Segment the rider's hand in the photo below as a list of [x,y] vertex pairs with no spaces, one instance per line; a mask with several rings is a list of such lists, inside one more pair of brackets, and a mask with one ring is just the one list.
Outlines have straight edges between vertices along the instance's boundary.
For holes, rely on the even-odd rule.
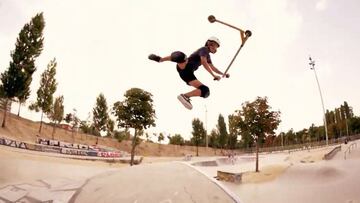
[[215,76],[214,79],[215,80],[219,81],[221,78],[220,76]]

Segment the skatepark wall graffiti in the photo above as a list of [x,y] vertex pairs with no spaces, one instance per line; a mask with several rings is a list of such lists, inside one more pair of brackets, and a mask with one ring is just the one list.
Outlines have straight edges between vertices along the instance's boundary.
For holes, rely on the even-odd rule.
[[0,138],[0,144],[3,145],[17,148],[28,149],[27,145],[28,144],[20,141],[13,140],[6,138]]
[[44,152],[57,153],[61,153],[61,149],[60,147],[52,146],[40,145],[36,144],[35,147],[35,149],[33,150],[38,151]]
[[85,150],[94,150],[94,147],[86,145],[79,144],[73,143],[69,143],[56,140],[52,140],[43,138],[38,138],[37,143],[39,144],[52,146],[56,146],[64,148],[69,148]]
[[86,150],[71,149],[69,148],[61,148],[61,152],[62,154],[77,155],[88,156],[88,154]]
[[90,146],[85,145],[68,143],[55,140],[52,140],[41,138],[38,139],[36,144],[27,143],[6,138],[0,137],[0,145],[4,145],[6,146],[24,149],[38,151],[43,152],[58,153],[72,155],[88,156],[113,158],[124,157],[128,156],[127,152],[119,151],[105,151],[104,149],[100,149]]
[[37,142],[38,144],[43,146],[47,146],[46,150],[52,150],[57,148],[55,147],[58,147],[60,151],[59,152],[55,151],[58,153],[66,154],[73,155],[92,156],[105,157],[113,157],[111,158],[120,157],[124,157],[128,155],[124,152],[120,151],[110,151],[92,146],[85,145],[73,143],[68,143],[60,141],[47,139],[45,138],[38,138]]

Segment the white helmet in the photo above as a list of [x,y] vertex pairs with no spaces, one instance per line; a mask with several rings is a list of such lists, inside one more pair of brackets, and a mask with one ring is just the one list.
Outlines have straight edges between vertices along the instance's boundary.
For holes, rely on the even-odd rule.
[[207,40],[207,42],[210,41],[217,43],[220,48],[220,40],[216,37],[213,36],[211,37]]

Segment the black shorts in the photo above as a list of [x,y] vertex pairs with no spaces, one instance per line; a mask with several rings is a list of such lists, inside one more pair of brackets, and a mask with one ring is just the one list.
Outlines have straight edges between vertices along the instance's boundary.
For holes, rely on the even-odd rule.
[[194,80],[197,80],[196,76],[194,74],[194,69],[190,64],[189,62],[184,69],[180,69],[177,64],[177,70],[181,79],[189,85],[191,85],[188,83]]

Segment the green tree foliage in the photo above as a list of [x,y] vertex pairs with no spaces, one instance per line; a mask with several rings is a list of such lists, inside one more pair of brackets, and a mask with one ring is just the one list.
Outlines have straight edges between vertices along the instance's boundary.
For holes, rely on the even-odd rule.
[[134,164],[133,163],[135,153],[135,149],[137,145],[137,140],[138,132],[148,128],[155,125],[155,112],[153,104],[152,94],[141,89],[137,88],[132,88],[127,90],[124,96],[126,100],[116,102],[113,107],[113,113],[116,118],[118,127],[121,127],[126,129],[131,128],[135,130],[132,143],[131,158],[130,166]]
[[239,134],[240,136],[240,131],[238,127],[238,122],[239,124],[238,117],[230,115],[228,116],[229,130],[228,140],[227,144],[229,149],[235,149],[237,145],[237,140]]
[[223,149],[227,146],[228,138],[228,133],[226,128],[226,124],[223,116],[220,114],[218,118],[217,131],[218,129],[219,137],[219,144],[221,149]]
[[[100,136],[100,134],[95,127],[95,126],[88,121],[86,120],[82,120],[84,121],[80,121],[79,125],[79,129],[82,130],[80,131],[86,134],[90,134],[96,136]],[[71,114],[69,114],[67,116],[70,115],[71,118]],[[68,123],[69,123],[72,121],[70,120]],[[68,117],[66,117],[64,117],[66,118]]]
[[[327,109],[325,114],[328,126],[328,131],[329,139],[334,139],[353,134],[360,133],[360,127],[357,129],[357,119],[353,112],[352,107],[348,105],[348,104],[345,100],[344,103],[338,107],[331,111]],[[319,126],[315,126],[315,124],[311,124],[311,125],[308,129],[304,129],[296,132],[292,129],[285,133],[281,132],[275,140],[276,141],[275,146],[281,146],[281,144],[288,145],[302,144],[310,142],[318,142],[326,140],[325,129],[323,125]],[[281,140],[280,135],[284,135]]]
[[320,138],[317,127],[313,124],[309,127],[309,130],[308,131],[311,141],[317,141],[321,140],[318,138]]
[[72,131],[73,142],[75,139],[75,135],[81,123],[81,121],[78,117],[77,114],[77,110],[74,108],[72,113],[70,113],[66,114],[65,118],[64,119],[66,123],[70,124]]
[[209,146],[213,148],[215,148],[215,149],[220,147],[219,142],[219,135],[216,129],[212,129],[209,136]]
[[68,124],[70,124],[72,120],[72,114],[71,113],[67,113],[65,116],[64,121]]
[[355,116],[349,119],[349,131],[353,134],[359,134],[360,132],[360,117],[356,116]]
[[169,136],[169,144],[176,145],[181,145],[181,146],[185,144],[185,142],[183,138],[180,134],[176,134],[173,136]]
[[115,135],[113,135],[115,127],[115,121],[110,118],[108,118],[108,121],[106,125],[107,135],[108,136],[112,137]]
[[268,104],[267,97],[261,98],[263,97],[257,97],[256,101],[250,102],[246,102],[242,105],[242,109],[235,112],[234,116],[238,117],[240,132],[250,133],[254,137],[256,145],[256,164],[255,171],[257,172],[259,171],[258,162],[258,151],[260,143],[260,140],[264,140],[268,136],[275,135],[275,131],[280,123],[280,112],[276,111],[271,111],[271,107]]
[[26,102],[30,95],[30,86],[28,86],[23,94],[22,94],[17,97],[19,104],[18,110],[18,114],[17,114],[20,118],[20,110],[22,105]]
[[216,149],[220,148],[219,139],[219,135],[216,129],[212,129],[209,136],[209,146],[214,149],[215,155],[216,153]]
[[[29,23],[25,24],[20,32],[15,45],[15,50],[11,52],[11,56],[12,60],[10,63],[9,67],[5,72],[1,74],[1,79],[0,92],[2,93],[2,97],[5,98],[5,103],[4,107],[6,107],[9,100],[13,100],[14,98],[18,98],[18,100],[24,102],[28,97],[30,91],[29,89],[32,79],[32,75],[36,69],[35,64],[35,60],[40,54],[43,48],[43,30],[45,26],[45,23],[42,12],[33,17]],[[6,127],[6,118],[7,112],[4,108],[4,114],[3,118],[2,127]]]
[[243,130],[241,134],[240,147],[243,148],[247,149],[251,148],[255,146],[255,140],[251,133],[248,131]]
[[161,143],[165,138],[163,133],[160,133],[158,137],[158,142]]
[[124,140],[130,140],[131,136],[130,132],[126,130],[120,131],[116,130],[115,129],[114,134],[115,139],[116,139],[120,142],[122,142]]
[[43,118],[43,113],[47,114],[50,112],[53,102],[53,95],[55,92],[57,88],[57,83],[55,77],[56,73],[56,69],[57,63],[55,57],[48,65],[46,70],[42,73],[40,82],[40,86],[37,92],[37,98],[36,102],[30,105],[29,108],[30,110],[34,110],[37,112],[41,111],[41,120],[40,124],[39,133],[41,133]]
[[[151,133],[150,135],[147,131],[145,134],[146,143],[147,142],[152,142],[151,139]],[[157,134],[156,133],[153,134],[156,138]]]
[[331,111],[327,110],[326,112],[326,116],[328,127],[328,131],[329,139],[338,138],[342,137],[349,134],[349,121],[354,115],[352,109],[345,100],[342,106],[341,104],[340,107],[336,108],[335,109]]
[[106,101],[105,97],[102,93],[97,97],[95,106],[93,109],[93,124],[97,131],[102,132],[100,131],[105,131],[108,129],[109,119],[107,102]]
[[193,131],[192,133],[193,137],[191,139],[192,143],[196,146],[196,156],[199,156],[198,149],[198,147],[202,145],[202,146],[206,144],[205,143],[206,131],[204,127],[203,122],[201,122],[198,118],[194,118],[192,122]]
[[64,97],[62,96],[60,96],[56,98],[52,107],[48,113],[47,115],[50,120],[53,121],[53,126],[52,139],[54,139],[55,130],[57,125],[60,124],[64,117],[64,107],[63,103],[64,101]]

